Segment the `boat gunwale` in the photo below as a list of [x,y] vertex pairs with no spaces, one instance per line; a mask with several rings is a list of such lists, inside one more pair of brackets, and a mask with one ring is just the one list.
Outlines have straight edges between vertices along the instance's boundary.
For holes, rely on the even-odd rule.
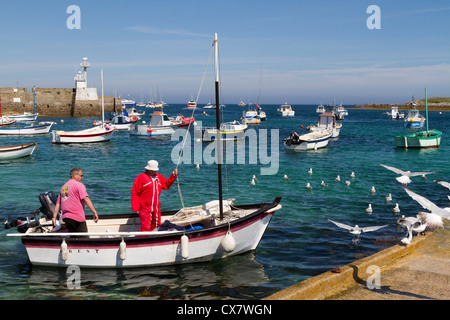
[[[6,152],[22,150],[28,148],[32,147],[37,145],[37,142],[33,142],[31,143],[19,145],[7,146],[0,147],[0,152]],[[9,148],[15,148],[13,149],[7,149]]]
[[[155,232],[155,234],[147,235],[113,236],[109,237],[94,238],[84,237],[85,236],[71,238],[70,236],[51,236],[47,237],[43,236],[26,235],[26,234],[21,237],[22,242],[24,245],[32,243],[56,243],[60,244],[61,239],[65,239],[68,243],[76,244],[109,243],[119,243],[122,239],[134,242],[143,242],[169,240],[172,238],[177,238],[173,241],[179,241],[180,235],[188,235],[200,236],[204,234],[208,234],[215,233],[230,229],[235,226],[249,220],[251,220],[267,211],[276,207],[281,200],[281,197],[277,197],[272,203],[267,203],[263,202],[258,204],[232,206],[237,209],[251,209],[255,207],[257,210],[241,218],[238,218],[230,222],[198,230],[185,231],[184,230],[166,233],[161,233]],[[102,220],[107,219],[134,218],[138,217],[138,213],[130,213],[126,214],[109,214],[101,215]],[[172,215],[179,211],[167,211],[162,213],[162,217]],[[86,216],[87,221],[93,216]]]

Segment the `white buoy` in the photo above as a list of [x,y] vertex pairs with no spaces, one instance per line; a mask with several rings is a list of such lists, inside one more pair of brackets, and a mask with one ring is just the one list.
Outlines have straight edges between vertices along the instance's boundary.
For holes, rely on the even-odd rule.
[[127,259],[126,258],[126,244],[123,239],[122,237],[122,240],[119,246],[120,255],[120,259],[123,260]]
[[63,261],[66,261],[68,258],[68,247],[66,241],[65,243],[65,239],[63,239],[61,246],[61,257]]
[[181,254],[182,258],[187,259],[189,256],[189,238],[185,235],[184,234],[181,238]]
[[231,231],[228,231],[224,237],[221,241],[221,246],[224,251],[229,252],[233,251],[235,249],[236,245],[236,243],[234,238],[232,235]]

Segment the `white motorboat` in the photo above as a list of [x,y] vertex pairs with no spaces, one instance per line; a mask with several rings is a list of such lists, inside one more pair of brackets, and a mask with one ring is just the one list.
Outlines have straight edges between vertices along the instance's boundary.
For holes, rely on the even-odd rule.
[[129,117],[133,117],[131,116],[137,117],[138,120],[141,120],[142,116],[146,115],[145,114],[145,111],[139,112],[136,108],[132,107],[124,107],[122,110],[123,113]]
[[47,123],[43,124],[33,125],[21,127],[4,127],[0,128],[0,135],[29,135],[48,134],[53,124],[54,123]]
[[177,127],[178,127],[179,123],[175,123],[171,121],[169,117],[162,111],[154,111],[151,115],[149,124],[142,122],[141,124],[135,123],[130,127],[130,135],[137,136],[159,136],[172,135]]
[[192,99],[188,101],[187,106],[189,108],[195,108],[197,107],[197,103],[193,100]]
[[292,132],[288,138],[282,139],[285,146],[286,150],[300,151],[311,150],[316,150],[327,146],[331,137],[332,133],[327,130],[319,130],[321,131],[311,132],[306,134],[300,135],[296,132]]
[[[254,250],[256,249],[275,211],[280,210],[280,196],[270,203],[238,206],[234,204],[232,199],[222,200],[221,165],[218,161],[218,172],[219,200],[210,201],[193,207],[186,207],[176,211],[162,213],[163,224],[157,229],[150,232],[139,232],[140,222],[138,214],[113,214],[101,215],[97,223],[92,222],[92,217],[87,216],[88,233],[67,233],[63,228],[54,232],[52,224],[41,223],[42,219],[37,219],[27,227],[21,228],[24,233],[12,233],[7,235],[21,237],[31,264],[37,265],[66,267],[70,265],[94,268],[115,268],[140,267],[208,261],[220,259]],[[219,76],[216,67],[216,100],[218,100]],[[217,35],[214,40],[216,64],[218,60]],[[217,118],[217,128],[220,122]],[[192,223],[196,223],[195,229]]]
[[335,114],[331,112],[326,112],[319,115],[319,121],[316,125],[312,126],[309,127],[310,131],[313,132],[323,130],[327,130],[331,132],[332,134],[331,138],[335,138],[339,136],[341,128],[342,128],[342,124],[337,122]]
[[284,117],[288,117],[296,115],[295,114],[295,112],[289,104],[286,103],[282,105],[277,109],[278,114]]
[[388,118],[396,120],[399,119],[404,119],[405,115],[403,112],[399,112],[399,110],[397,106],[394,106],[390,108],[390,111],[384,113],[388,116]]
[[0,147],[0,160],[8,160],[21,158],[30,156],[35,150],[37,146],[37,145],[36,141],[32,143],[17,145]]
[[211,103],[206,104],[203,108],[206,109],[215,109],[216,108],[214,104],[213,106]]
[[323,104],[321,104],[317,107],[316,112],[317,113],[322,113],[326,112],[325,107],[324,108]]
[[135,100],[129,99],[123,99],[121,100],[122,106],[123,107],[128,107],[135,106],[136,104]]
[[117,130],[130,130],[132,124],[136,123],[139,119],[135,116],[127,116],[123,114],[117,114],[113,116],[114,117],[110,120],[109,124],[115,128]]

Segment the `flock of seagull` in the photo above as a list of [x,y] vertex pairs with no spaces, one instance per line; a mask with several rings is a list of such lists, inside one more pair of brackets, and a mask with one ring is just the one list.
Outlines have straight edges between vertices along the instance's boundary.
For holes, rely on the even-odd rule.
[[[427,228],[434,229],[443,228],[445,219],[450,220],[450,207],[445,208],[441,208],[429,200],[407,188],[408,184],[412,183],[411,177],[420,176],[425,179],[428,174],[436,173],[439,171],[425,172],[417,172],[405,171],[379,163],[383,167],[398,174],[396,180],[402,184],[404,189],[409,196],[420,204],[420,205],[429,212],[420,211],[416,216],[411,216],[407,217],[403,216],[397,220],[397,224],[406,228],[407,234],[400,242],[406,245],[410,244],[414,234],[422,234]],[[389,225],[361,227],[357,225],[353,226],[327,219],[340,228],[347,230],[355,236],[352,241],[354,243],[359,243],[359,237],[362,233],[376,231]],[[450,183],[445,181],[437,180],[434,181],[450,191]],[[397,202],[392,210],[396,214],[400,213],[400,209]],[[372,213],[372,206],[370,203],[366,209],[366,213]],[[255,186],[257,178],[254,174],[250,183]],[[390,193],[385,198],[386,202],[392,201],[392,197]],[[373,194],[377,191],[373,185],[369,192]],[[313,190],[309,181],[306,185],[306,189]],[[288,181],[291,179],[286,175],[284,175],[284,181]],[[337,175],[334,181],[341,181],[341,177]],[[323,181],[321,181],[321,186],[325,187],[329,186]],[[313,175],[313,169],[310,168],[308,174]],[[352,179],[356,177],[353,171],[350,175]],[[347,180],[345,183],[348,187],[351,182]],[[448,198],[450,201],[450,194]]]

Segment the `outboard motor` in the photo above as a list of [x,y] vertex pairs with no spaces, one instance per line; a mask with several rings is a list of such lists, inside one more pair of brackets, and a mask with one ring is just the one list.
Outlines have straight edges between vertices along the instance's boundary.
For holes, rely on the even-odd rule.
[[41,193],[38,197],[41,204],[41,208],[35,210],[29,214],[15,218],[9,218],[4,224],[4,228],[7,229],[14,227],[17,227],[18,232],[25,233],[29,227],[34,227],[39,226],[41,217],[39,216],[41,212],[46,220],[50,221],[53,217],[53,213],[57,200],[57,198],[53,191],[47,191],[49,192]]

